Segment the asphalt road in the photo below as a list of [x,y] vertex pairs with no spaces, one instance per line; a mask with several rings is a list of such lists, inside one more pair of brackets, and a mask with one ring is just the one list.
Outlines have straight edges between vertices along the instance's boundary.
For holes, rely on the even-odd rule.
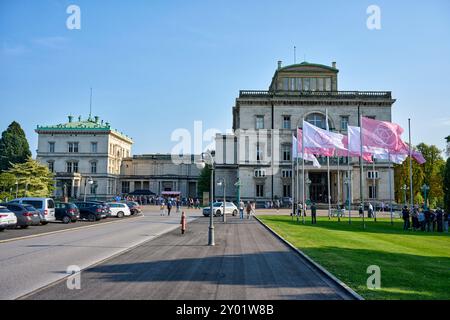
[[112,299],[125,300],[143,299],[158,300],[271,300],[323,299],[330,300],[353,299],[348,293],[326,277],[317,272],[311,265],[269,232],[255,220],[239,220],[231,217],[227,224],[216,222],[216,247],[207,247],[208,218],[201,218],[189,224],[188,231],[183,237],[177,229],[86,270],[80,274],[81,290],[72,290],[68,289],[66,280],[38,291],[25,298],[36,300],[56,299],[60,300],[85,299],[108,300]]
[[[180,219],[180,214],[175,214],[170,217],[162,217],[154,208],[151,213],[148,208],[141,217],[131,218],[121,220],[107,219],[115,222],[109,223],[101,223],[83,228],[68,229],[61,232],[49,234],[41,234],[32,238],[21,239],[0,243],[0,299],[15,299],[67,276],[67,267],[75,265],[83,269],[135,246],[179,227]],[[189,220],[195,219],[199,211],[189,214]],[[76,227],[84,226],[80,222]]]

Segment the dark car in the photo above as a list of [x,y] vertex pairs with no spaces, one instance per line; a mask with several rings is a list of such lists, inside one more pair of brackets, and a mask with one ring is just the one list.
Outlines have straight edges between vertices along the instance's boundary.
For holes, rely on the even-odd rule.
[[5,207],[10,211],[14,213],[17,218],[17,226],[23,229],[25,229],[32,225],[40,225],[41,221],[41,218],[37,209],[30,205],[23,204],[9,203],[1,204],[0,205],[1,206]]
[[91,200],[87,202],[93,203],[100,204],[102,207],[105,214],[102,218],[106,218],[111,216],[110,207],[108,203],[103,201],[102,201]]
[[105,209],[104,208],[100,203],[96,202],[77,202],[74,204],[78,207],[80,214],[80,218],[82,219],[86,219],[91,222],[100,220],[105,217],[106,217]]
[[56,220],[61,221],[66,224],[70,223],[71,222],[76,222],[80,217],[80,212],[78,208],[75,204],[71,203],[56,203],[55,206],[55,214]]
[[140,206],[137,202],[129,201],[126,202],[126,203],[129,208],[132,215],[139,214],[143,211],[142,210]]

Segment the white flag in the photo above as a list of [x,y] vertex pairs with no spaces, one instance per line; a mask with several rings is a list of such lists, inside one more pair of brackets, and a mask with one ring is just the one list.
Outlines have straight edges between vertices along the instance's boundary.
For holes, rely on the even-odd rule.
[[315,126],[303,120],[303,127],[305,148],[310,148],[325,149],[327,150],[332,149],[336,149],[347,150],[344,145],[344,135],[328,131]]

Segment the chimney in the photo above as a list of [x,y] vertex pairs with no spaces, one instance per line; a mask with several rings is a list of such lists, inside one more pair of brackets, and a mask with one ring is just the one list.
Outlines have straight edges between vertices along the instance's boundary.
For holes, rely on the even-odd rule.
[[282,66],[282,61],[278,61],[278,70],[280,70]]
[[73,116],[71,115],[69,115],[68,118],[69,123],[72,123],[73,119]]
[[332,68],[336,69],[336,62],[332,62]]
[[95,119],[95,123],[98,123],[99,121],[99,116],[95,116],[94,119]]

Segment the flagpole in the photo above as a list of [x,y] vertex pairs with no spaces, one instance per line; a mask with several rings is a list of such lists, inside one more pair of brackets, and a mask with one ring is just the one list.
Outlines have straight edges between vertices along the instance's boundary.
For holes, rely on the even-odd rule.
[[[341,210],[340,205],[340,158],[341,157],[337,156],[337,191],[338,195],[337,204],[338,210],[339,210]],[[338,211],[338,220],[340,223],[340,212]]]
[[[292,165],[291,178],[292,182],[291,185],[291,189],[292,207],[292,221],[294,216],[295,211],[294,200],[295,181],[294,174],[295,164],[294,160],[296,155],[292,152],[292,156],[291,161]],[[293,144],[292,149],[294,151],[298,147],[294,146],[295,141],[296,140],[292,139]]]
[[360,113],[360,106],[358,106],[358,110],[360,127],[360,197],[363,214],[362,218],[363,220],[363,229],[365,229],[365,219],[364,214],[365,216],[364,209],[364,189],[363,176],[364,172],[363,167],[363,135],[362,120],[362,116]]
[[389,184],[390,202],[390,211],[391,221],[391,225],[393,225],[393,216],[392,199],[392,179],[391,160],[390,153],[388,153],[389,161]]
[[[299,211],[299,174],[299,158],[297,155],[296,162],[296,210],[297,224],[299,221],[299,215],[298,217]],[[303,137],[303,134],[302,135]],[[298,150],[297,151],[298,153]]]
[[[306,208],[305,201],[305,156],[304,151],[305,153],[304,142],[304,135],[302,131],[302,212],[302,224],[305,224],[305,212]],[[303,116],[302,123],[302,129],[303,127],[304,117]]]
[[411,131],[411,122],[410,118],[408,118],[408,122],[409,138],[409,165],[410,185],[410,209],[412,213],[414,203],[413,194],[413,183],[412,164],[412,150]]
[[[328,215],[329,221],[331,218],[331,188],[330,183],[331,185],[330,178],[330,165],[329,156],[327,156],[327,169],[328,191],[327,189],[328,195],[327,193],[328,201]],[[327,131],[329,131],[328,118],[328,109],[326,109],[326,127]]]
[[347,185],[348,189],[347,190],[348,206],[349,224],[351,224],[351,182],[352,182],[350,168],[350,141],[348,145],[347,162]]
[[376,214],[376,201],[378,190],[374,190],[376,189],[375,170],[375,158],[373,155],[372,159],[373,163],[372,184],[372,196],[374,200],[374,207],[373,205],[374,210],[373,215],[374,213],[374,219],[375,223],[377,221]]

